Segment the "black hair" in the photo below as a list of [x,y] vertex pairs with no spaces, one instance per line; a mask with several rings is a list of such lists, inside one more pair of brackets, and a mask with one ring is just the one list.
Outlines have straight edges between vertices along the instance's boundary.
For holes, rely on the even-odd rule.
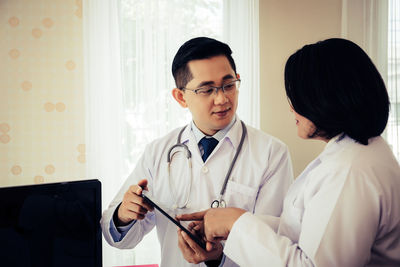
[[230,47],[226,44],[214,39],[206,37],[198,37],[189,40],[182,45],[177,52],[174,58],[172,65],[172,73],[175,80],[176,86],[181,89],[185,87],[188,82],[193,78],[187,63],[192,60],[205,59],[221,55],[225,56],[228,60],[236,75],[236,68],[235,63],[231,55],[232,53]]
[[390,102],[384,81],[373,63],[366,53],[357,45],[349,40],[333,38],[305,46],[290,56],[286,63],[284,76],[287,97],[294,110],[314,123],[317,128],[315,135],[330,139],[338,134],[343,133],[362,144],[368,145],[368,139],[380,135],[385,129],[388,119]]

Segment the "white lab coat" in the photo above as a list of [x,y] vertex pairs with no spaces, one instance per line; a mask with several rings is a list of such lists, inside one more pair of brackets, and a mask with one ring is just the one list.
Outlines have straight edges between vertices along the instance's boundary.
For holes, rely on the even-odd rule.
[[389,147],[381,137],[371,138],[368,147],[357,143],[347,136],[339,142],[337,138],[330,141],[324,150],[303,172],[291,186],[285,199],[283,212],[279,219],[269,216],[259,217],[246,213],[236,221],[225,244],[224,253],[241,266],[331,266],[349,267],[366,266],[400,266],[400,167]]
[[[284,197],[293,179],[292,169],[288,149],[282,142],[275,138],[251,127],[247,126],[248,133],[229,180],[224,198],[229,207],[239,207],[258,214],[266,214],[278,216],[282,210]],[[167,153],[170,147],[176,144],[180,128],[173,131],[164,137],[154,141],[147,146],[142,157],[109,207],[103,214],[101,222],[104,236],[110,245],[120,248],[134,248],[151,229],[156,225],[158,238],[161,246],[161,266],[196,266],[189,263],[184,259],[178,246],[176,226],[156,210],[147,214],[144,220],[137,221],[122,240],[118,242],[114,242],[110,234],[110,224],[114,211],[123,198],[124,194],[130,185],[135,185],[139,180],[145,178],[149,180],[148,188],[154,199],[165,207],[172,207],[175,200],[171,192],[167,169]],[[188,213],[208,209],[212,201],[218,197],[226,174],[240,141],[242,130],[239,118],[233,126],[219,143],[205,163],[202,160],[198,146],[190,127],[186,127],[182,135],[182,142],[188,146],[192,154],[193,174],[193,180],[192,187],[187,208],[176,213]],[[174,156],[171,172],[171,181],[180,203],[186,199],[189,185],[190,177],[186,158],[183,153],[179,153]],[[237,266],[231,261],[226,258],[224,266]],[[200,266],[205,266],[203,262]]]

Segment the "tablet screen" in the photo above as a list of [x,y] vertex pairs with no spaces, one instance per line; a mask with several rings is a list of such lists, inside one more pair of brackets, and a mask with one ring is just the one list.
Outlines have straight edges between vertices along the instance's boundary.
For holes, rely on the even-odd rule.
[[152,206],[155,208],[172,222],[176,225],[187,234],[188,234],[190,238],[194,241],[201,247],[205,250],[206,249],[206,245],[205,242],[198,237],[193,234],[187,229],[178,221],[176,220],[172,217],[158,205],[153,201],[150,199],[148,191],[144,190],[143,189],[142,196],[145,200],[147,202]]

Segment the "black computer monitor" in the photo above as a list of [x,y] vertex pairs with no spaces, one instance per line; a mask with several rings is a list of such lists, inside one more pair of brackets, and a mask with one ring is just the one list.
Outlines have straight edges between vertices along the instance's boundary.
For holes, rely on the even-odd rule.
[[78,181],[24,186],[4,187],[0,189],[0,266],[17,267],[97,267],[102,267],[102,240],[100,224],[101,212],[101,183],[97,180]]

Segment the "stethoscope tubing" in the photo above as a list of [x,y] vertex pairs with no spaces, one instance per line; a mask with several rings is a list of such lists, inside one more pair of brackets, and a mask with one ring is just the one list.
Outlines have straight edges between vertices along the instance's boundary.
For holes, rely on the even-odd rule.
[[224,196],[227,185],[228,179],[229,181],[230,176],[239,154],[241,151],[244,141],[245,138],[247,134],[247,129],[243,121],[241,121],[242,129],[242,134],[241,139],[234,157],[232,161],[229,169],[225,177],[223,185],[220,192],[221,200],[219,201],[223,200],[223,196]]
[[[226,207],[225,199],[223,199],[230,176],[234,167],[239,154],[241,152],[244,141],[247,134],[247,129],[243,121],[241,121],[242,129],[242,133],[240,141],[237,149],[224,180],[219,196],[219,198],[211,202],[211,208]],[[177,140],[177,143],[171,147],[168,151],[167,155],[168,171],[168,177],[171,189],[172,189],[172,185],[170,181],[170,164],[172,160],[171,152],[178,147],[183,147],[186,152],[186,158],[188,159],[190,172],[192,173],[191,167],[191,158],[192,154],[186,144],[181,143],[181,137],[187,125],[180,130]],[[192,184],[192,180],[193,178],[191,173],[191,179],[189,189],[189,194],[186,200],[184,205],[178,208],[185,208],[188,202]],[[177,192],[172,192],[173,196]]]

